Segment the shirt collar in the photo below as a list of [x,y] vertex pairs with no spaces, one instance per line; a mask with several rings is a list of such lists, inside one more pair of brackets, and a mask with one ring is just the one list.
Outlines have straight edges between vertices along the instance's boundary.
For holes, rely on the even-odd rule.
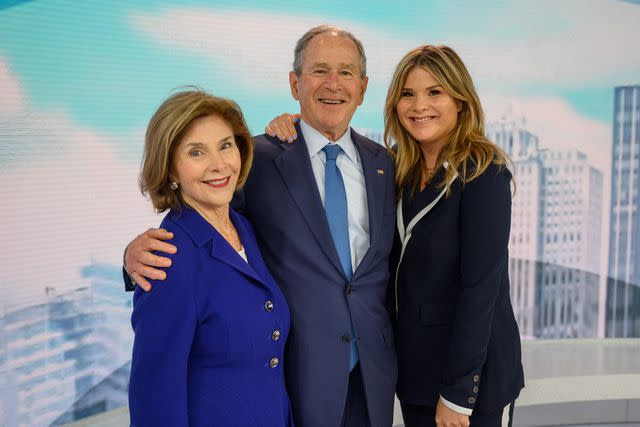
[[[300,121],[300,127],[309,152],[310,157],[312,158],[320,152],[324,146],[332,142],[317,130],[312,127],[302,119]],[[356,148],[351,137],[351,128],[349,128],[340,138],[333,143],[338,144],[350,160],[354,163],[358,164],[359,160]]]

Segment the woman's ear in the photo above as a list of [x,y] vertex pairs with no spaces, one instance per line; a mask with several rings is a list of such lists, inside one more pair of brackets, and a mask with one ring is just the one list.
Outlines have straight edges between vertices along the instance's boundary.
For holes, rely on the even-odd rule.
[[[170,187],[174,190],[176,190],[179,185],[179,182],[175,173],[171,172],[168,174],[168,178],[170,185]],[[172,188],[175,187],[177,188]]]

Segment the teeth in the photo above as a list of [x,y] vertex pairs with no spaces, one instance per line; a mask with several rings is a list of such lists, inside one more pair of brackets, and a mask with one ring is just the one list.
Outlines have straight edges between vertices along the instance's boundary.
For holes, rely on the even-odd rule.
[[226,182],[227,178],[222,178],[224,179],[214,180],[210,180],[209,182],[215,185],[221,184],[225,182]]
[[345,101],[339,100],[334,100],[324,99],[319,100],[324,103],[332,104],[336,104],[335,105],[343,103]]
[[433,116],[428,116],[430,117],[418,118],[413,118],[414,121],[418,122],[422,122],[430,120],[434,118]]

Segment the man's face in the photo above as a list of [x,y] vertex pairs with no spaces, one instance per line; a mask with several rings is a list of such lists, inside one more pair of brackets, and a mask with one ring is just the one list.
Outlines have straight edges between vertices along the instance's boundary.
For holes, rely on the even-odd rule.
[[331,140],[336,140],[344,134],[357,107],[362,103],[367,86],[368,78],[361,78],[360,57],[358,50],[354,42],[348,38],[328,32],[316,36],[311,40],[303,52],[302,67],[300,77],[290,71],[289,79],[293,97],[300,102],[302,118],[311,126]]

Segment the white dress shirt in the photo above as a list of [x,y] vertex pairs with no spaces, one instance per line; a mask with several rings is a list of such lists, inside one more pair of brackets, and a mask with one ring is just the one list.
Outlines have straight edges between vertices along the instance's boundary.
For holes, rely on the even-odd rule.
[[238,253],[244,261],[248,263],[248,258],[245,250],[243,246],[241,249],[237,251]]
[[348,209],[348,219],[349,235],[352,269],[354,273],[370,246],[369,233],[369,223],[367,197],[364,176],[358,152],[351,138],[350,128],[336,141],[331,141],[301,119],[301,128],[310,156],[312,168],[323,206],[325,202],[325,170],[326,156],[322,148],[326,145],[332,143],[339,145],[342,149],[336,160],[336,164],[342,176],[345,187]]

